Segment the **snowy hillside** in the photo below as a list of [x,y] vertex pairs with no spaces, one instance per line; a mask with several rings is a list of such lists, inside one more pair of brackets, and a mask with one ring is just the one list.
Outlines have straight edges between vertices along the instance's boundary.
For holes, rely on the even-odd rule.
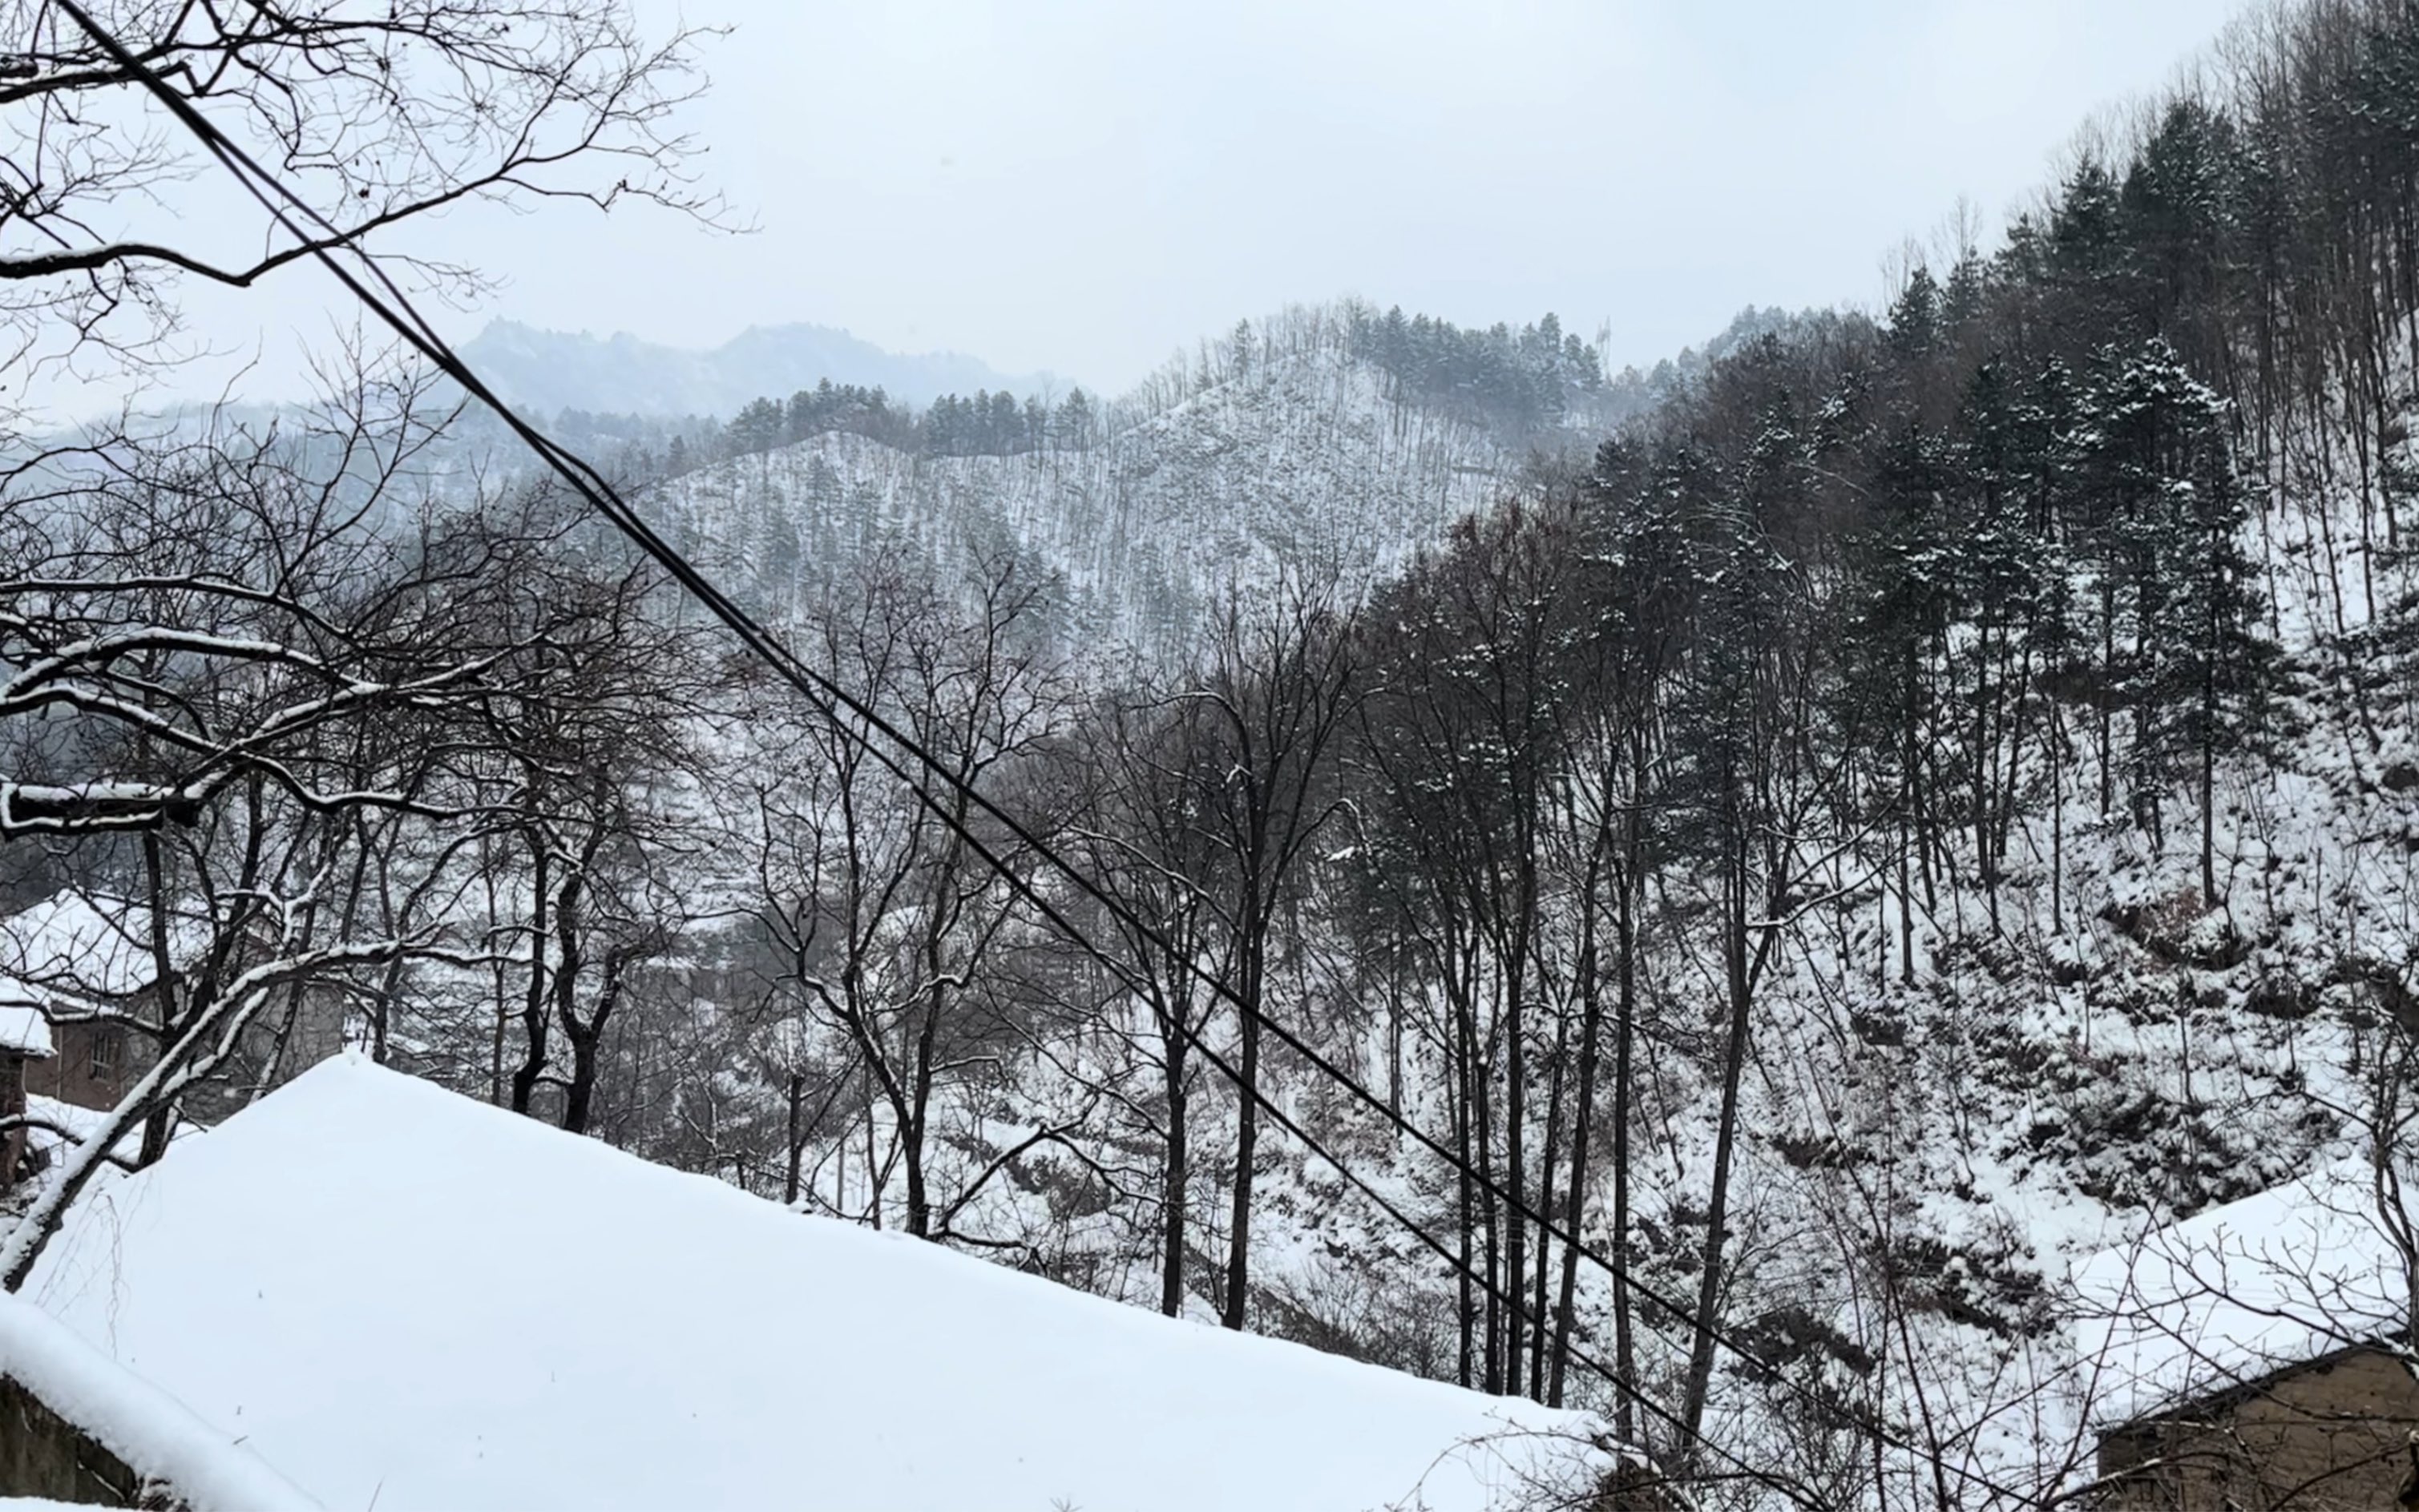
[[921,405],[946,393],[987,389],[1035,393],[1052,385],[1047,375],[1006,375],[962,353],[897,356],[835,328],[806,325],[754,327],[717,347],[701,350],[645,342],[621,331],[609,337],[543,330],[508,320],[496,320],[460,348],[461,356],[508,401],[547,420],[565,409],[660,420],[731,416],[755,397],[813,388],[819,381],[883,387],[902,400]]
[[[1560,1512],[2339,1512],[2419,1488],[2419,0],[2276,0],[2142,99],[2098,115],[2002,222],[1854,193],[1993,176],[1964,135],[1992,112],[1840,111],[1824,47],[1896,83],[2073,82],[2112,7],[1985,8],[2000,33],[1815,21],[1739,34],[1792,89],[1732,91],[1739,130],[1622,129],[1696,120],[1724,39],[1649,26],[1615,48],[1644,91],[1538,66],[1607,53],[1573,7],[1504,26],[1308,27],[1284,7],[1169,66],[1163,27],[1081,26],[1042,73],[1000,65],[1031,27],[821,24],[805,55],[642,3],[204,6],[26,6],[0,90],[11,137],[0,532],[0,1499],[346,1508]],[[1341,300],[1224,328],[1117,397],[784,326],[701,352],[495,325],[460,354],[546,429],[455,403],[473,381],[411,312],[540,276],[728,329],[783,298],[719,267],[841,295],[889,328],[1019,321],[1103,363],[1177,311],[1358,274],[1456,315]],[[1942,226],[1890,254],[1877,304],[1748,311],[1703,348],[1615,374],[1614,338],[1466,312],[1515,298],[1704,310],[1708,277],[1802,289],[1838,213]],[[707,80],[763,71],[733,160],[779,168],[763,255],[685,255],[621,211],[728,224],[687,117]],[[316,402],[139,409],[280,329],[268,287],[343,290]],[[490,213],[585,206],[617,219],[507,267]],[[53,377],[112,383],[124,411],[69,434],[24,435]],[[210,210],[226,167],[284,226],[266,242]]]
[[1522,490],[1535,459],[1593,445],[1584,428],[1518,437],[1413,399],[1379,365],[1353,355],[1335,312],[1299,312],[1259,328],[1256,359],[1176,370],[1109,412],[1089,443],[1002,455],[926,455],[836,430],[767,453],[735,457],[663,483],[655,508],[681,527],[687,547],[777,606],[825,590],[886,543],[909,542],[945,564],[1009,547],[1063,582],[1063,628],[1168,654],[1183,648],[1201,609],[1230,584],[1266,581],[1282,569],[1338,572],[1348,583],[1365,583],[1441,537],[1450,523]]

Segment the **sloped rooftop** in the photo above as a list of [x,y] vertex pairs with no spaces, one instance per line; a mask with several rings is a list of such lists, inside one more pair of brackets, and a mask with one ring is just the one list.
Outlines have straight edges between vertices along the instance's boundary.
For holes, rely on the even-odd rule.
[[[53,1052],[48,1015],[118,1006],[115,1000],[147,987],[155,975],[150,940],[151,916],[147,909],[69,889],[0,920],[0,1047],[43,1057]],[[172,927],[181,945],[193,931],[179,923]]]
[[918,1242],[796,1214],[711,1180],[674,1172],[351,1059],[330,1061],[83,1205],[25,1292],[87,1339],[241,1442],[326,1504],[399,1512],[544,1508],[824,1508],[1343,1509],[1423,1501],[1434,1512],[1516,1504],[1537,1475],[1571,1484],[1603,1463],[1587,1417],[1479,1396],[1287,1344],[1162,1318]]
[[0,1002],[0,1049],[35,1059],[49,1059],[54,1052],[54,1045],[47,1019],[39,1008],[28,1005]]
[[[2188,1403],[2257,1384],[2278,1372],[2384,1338],[2408,1323],[2410,1300],[2402,1255],[2383,1214],[2402,1210],[2380,1197],[2377,1174],[2366,1160],[2333,1163],[2303,1179],[2206,1212],[2087,1260],[2073,1270],[2080,1383],[2093,1426],[2103,1428],[2168,1412]],[[2412,1189],[2411,1212],[2419,1213],[2419,1189]]]

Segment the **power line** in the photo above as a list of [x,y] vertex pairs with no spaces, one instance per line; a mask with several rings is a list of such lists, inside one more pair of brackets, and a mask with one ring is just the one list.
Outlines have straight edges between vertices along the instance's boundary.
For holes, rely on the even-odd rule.
[[[1152,946],[1186,962],[1188,971],[1395,1130],[1503,1204],[1506,1211],[1740,1359],[1764,1369],[1766,1362],[1695,1309],[1639,1279],[1618,1261],[1591,1250],[1560,1225],[1396,1112],[1342,1067],[1279,1021],[1245,1005],[1214,973],[1169,947],[1158,931],[862,699],[799,659],[644,522],[596,468],[530,423],[487,387],[434,330],[377,261],[214,126],[72,0],[57,0],[61,9],[210,151],[251,195],[360,301],[416,351],[494,412],[546,465],[786,680],[824,718],[855,741],[1044,919],[1095,959],[1117,971],[1108,954],[979,837],[926,783],[934,777]],[[1490,1277],[1468,1265],[1312,1136],[1192,1029],[1178,1026],[1194,1049],[1288,1133],[1491,1300],[1543,1330],[1546,1321]],[[1612,1367],[1566,1339],[1558,1346],[1654,1417],[1762,1484],[1817,1512],[1825,1506],[1806,1489],[1744,1460],[1654,1400]],[[1879,1422],[1777,1375],[1787,1390],[1828,1416],[1847,1418],[1877,1441],[2001,1497],[2022,1495],[1912,1443]],[[354,254],[385,298],[334,255],[338,247]],[[315,237],[291,219],[298,214],[319,228]],[[867,730],[896,745],[899,755],[883,749]]]

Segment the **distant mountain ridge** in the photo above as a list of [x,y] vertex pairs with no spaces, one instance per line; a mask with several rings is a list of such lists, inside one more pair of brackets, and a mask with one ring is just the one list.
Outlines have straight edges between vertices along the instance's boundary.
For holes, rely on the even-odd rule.
[[1234,588],[1264,585],[1290,568],[1364,585],[1445,536],[1456,521],[1531,492],[1535,480],[1589,452],[1616,420],[1657,403],[1653,383],[1684,384],[1683,363],[1655,381],[1631,374],[1608,381],[1589,349],[1566,346],[1551,315],[1533,326],[1471,330],[1345,303],[1288,309],[1179,356],[1124,396],[1105,402],[1071,389],[1055,405],[870,413],[847,395],[749,412],[711,437],[628,463],[629,473],[658,480],[645,496],[656,523],[718,581],[778,618],[829,600],[854,571],[901,546],[945,565],[948,576],[1003,549],[1051,579],[1058,630],[1093,649],[1174,662],[1194,642],[1200,616]]
[[656,418],[730,417],[753,399],[810,389],[822,380],[885,389],[893,397],[921,405],[945,393],[1007,390],[1021,395],[1062,386],[1049,374],[1004,374],[977,359],[952,351],[902,356],[884,350],[840,328],[802,324],[752,327],[718,347],[701,350],[651,343],[624,332],[608,337],[547,330],[508,320],[496,320],[459,350],[509,401],[549,417],[565,409]]

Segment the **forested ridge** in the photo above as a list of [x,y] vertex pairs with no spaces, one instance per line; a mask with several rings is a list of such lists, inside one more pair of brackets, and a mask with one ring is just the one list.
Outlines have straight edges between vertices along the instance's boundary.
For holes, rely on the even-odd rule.
[[1283,1336],[1487,1391],[1593,1408],[1701,1505],[2024,1505],[2089,1476],[2088,1396],[2060,1326],[2068,1261],[2160,1221],[2283,1183],[2329,1154],[2408,1143],[2419,817],[2419,578],[2402,536],[2419,525],[2419,0],[2304,0],[2246,19],[2180,84],[2093,136],[2000,237],[1911,262],[1885,310],[1749,314],[1701,357],[1619,377],[1553,320],[1478,331],[1351,302],[1242,325],[1123,399],[946,397],[919,411],[844,384],[758,400],[723,425],[655,431],[580,418],[665,533],[940,766],[921,797],[882,766],[868,721],[806,707],[553,486],[451,461],[467,429],[434,379],[377,371],[281,431],[224,426],[51,448],[9,476],[47,504],[0,518],[9,771],[0,812],[17,896],[69,886],[189,922],[204,944],[146,1033],[182,1068],[125,1115],[156,1157],[178,1096],[229,1076],[236,1031],[294,1021],[303,982],[343,985],[350,1036],[381,1062],[809,1211],[905,1230],[1147,1307]]
[[[2408,391],[2419,348],[2411,214],[2419,161],[2419,10],[2373,3],[2297,8],[2244,23],[2178,89],[2126,116],[1990,245],[1915,264],[1886,311],[1772,320],[1605,438],[1589,466],[1473,515],[1365,597],[1302,564],[1209,617],[1213,651],[1068,717],[1109,823],[1068,820],[1248,1006],[1208,1000],[1142,943],[1140,1004],[1110,986],[1014,1084],[1060,1267],[1122,1292],[1311,1335],[1487,1389],[1602,1401],[1622,1430],[1704,1469],[1697,1428],[1788,1437],[1829,1497],[1909,1495],[1856,1441],[1857,1413],[1921,1432],[1972,1472],[2037,1474],[2079,1445],[2044,1431],[2013,1454],[1999,1433],[2060,1393],[2052,1332],[2067,1248],[2273,1184],[2380,1117],[2355,1088],[2398,1058],[2388,1003],[2409,967],[2399,878],[2408,762]],[[1400,1276],[1431,1273],[1296,1151],[1252,1182],[1267,1132],[1184,1052],[1186,1014],[1317,1110],[1319,1078],[1252,1043],[1257,1011],[1309,1030],[1472,1165],[1695,1306],[1692,1319],[1645,1304],[1451,1169],[1393,1146],[1394,1174],[1481,1279],[1437,1277],[1443,1312],[1401,1298]],[[1447,405],[1491,352],[1564,350],[1548,327],[1499,346],[1425,340],[1431,324],[1350,309],[1348,341],[1405,392]],[[1072,1146],[1106,1095],[1128,1106],[1144,1181]],[[1648,1418],[1569,1363],[1574,1341],[1660,1392],[1685,1427]],[[1157,1195],[1157,1286],[1101,1275],[1144,1256],[1124,1231]],[[1270,1263],[1233,1243],[1258,1203],[1277,1209]],[[1480,409],[1519,421],[1524,389],[1498,381]]]

